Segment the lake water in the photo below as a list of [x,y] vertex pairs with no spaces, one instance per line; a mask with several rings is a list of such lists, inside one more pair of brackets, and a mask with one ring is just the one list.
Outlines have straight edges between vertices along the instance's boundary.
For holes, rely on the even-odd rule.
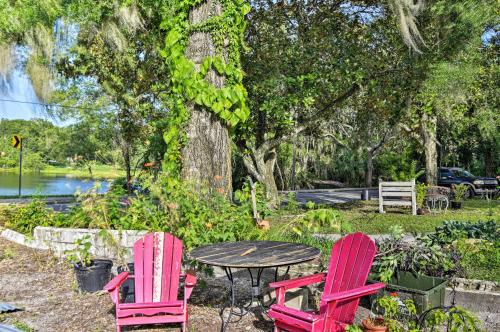
[[[85,191],[92,188],[96,182],[100,182],[101,186],[99,190],[100,194],[106,192],[109,186],[109,182],[92,179],[72,177],[61,175],[29,174],[23,174],[22,181],[22,195],[31,195],[35,194],[46,195],[71,195],[78,191]],[[4,172],[0,172],[0,196],[18,196],[18,191],[19,175],[15,173]]]

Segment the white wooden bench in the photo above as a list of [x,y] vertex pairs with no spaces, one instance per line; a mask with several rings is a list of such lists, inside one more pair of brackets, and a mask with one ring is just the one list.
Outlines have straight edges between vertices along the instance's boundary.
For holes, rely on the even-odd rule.
[[380,213],[385,213],[384,206],[410,206],[412,209],[412,214],[416,216],[416,199],[415,182],[415,178],[411,181],[407,182],[379,182],[379,209]]

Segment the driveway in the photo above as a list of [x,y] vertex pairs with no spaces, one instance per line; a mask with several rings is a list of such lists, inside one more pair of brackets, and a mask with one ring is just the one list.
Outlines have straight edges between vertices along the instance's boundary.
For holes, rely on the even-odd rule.
[[[295,191],[296,195],[296,200],[301,204],[305,204],[310,201],[311,201],[317,204],[323,204],[327,205],[351,202],[352,201],[361,200],[361,195],[363,188],[344,188],[342,189],[328,189],[306,190],[299,190]],[[368,188],[371,199],[378,200],[378,188]],[[286,196],[290,192],[282,192]]]

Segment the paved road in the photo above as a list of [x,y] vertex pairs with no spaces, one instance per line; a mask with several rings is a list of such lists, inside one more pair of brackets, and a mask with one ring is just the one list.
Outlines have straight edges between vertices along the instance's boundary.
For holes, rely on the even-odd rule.
[[[331,189],[309,190],[300,190],[296,191],[296,199],[300,204],[304,204],[311,201],[317,204],[327,204],[325,205],[344,203],[361,199],[361,195],[363,188],[355,189],[357,188],[347,188],[343,189]],[[374,188],[369,189],[371,199],[378,199],[378,189]],[[283,193],[287,195],[288,191]]]
[[[55,211],[60,212],[65,212],[69,211],[72,207],[76,205],[76,198],[72,196],[70,197],[49,197],[42,199],[47,203],[47,207],[51,208]],[[30,198],[10,198],[6,199],[0,199],[0,206],[4,205],[8,206],[9,205],[18,205],[29,204],[32,199]]]
[[[296,191],[296,199],[299,204],[305,204],[310,201],[319,204],[329,205],[349,202],[361,199],[361,193],[364,188],[346,188],[344,189],[328,189],[306,190],[300,190]],[[47,206],[59,212],[66,212],[78,203],[75,202],[75,197],[48,197],[50,198],[45,198]],[[28,204],[31,199],[23,198],[13,198],[11,199],[0,199],[0,205],[21,204]],[[370,188],[369,190],[371,199],[378,199],[378,188]],[[290,192],[281,192],[286,196]]]

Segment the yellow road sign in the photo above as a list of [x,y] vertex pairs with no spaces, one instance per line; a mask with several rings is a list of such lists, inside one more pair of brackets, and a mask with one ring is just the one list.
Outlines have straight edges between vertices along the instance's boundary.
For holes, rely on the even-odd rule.
[[19,135],[14,135],[12,141],[12,145],[14,148],[21,149],[22,143],[22,137]]

